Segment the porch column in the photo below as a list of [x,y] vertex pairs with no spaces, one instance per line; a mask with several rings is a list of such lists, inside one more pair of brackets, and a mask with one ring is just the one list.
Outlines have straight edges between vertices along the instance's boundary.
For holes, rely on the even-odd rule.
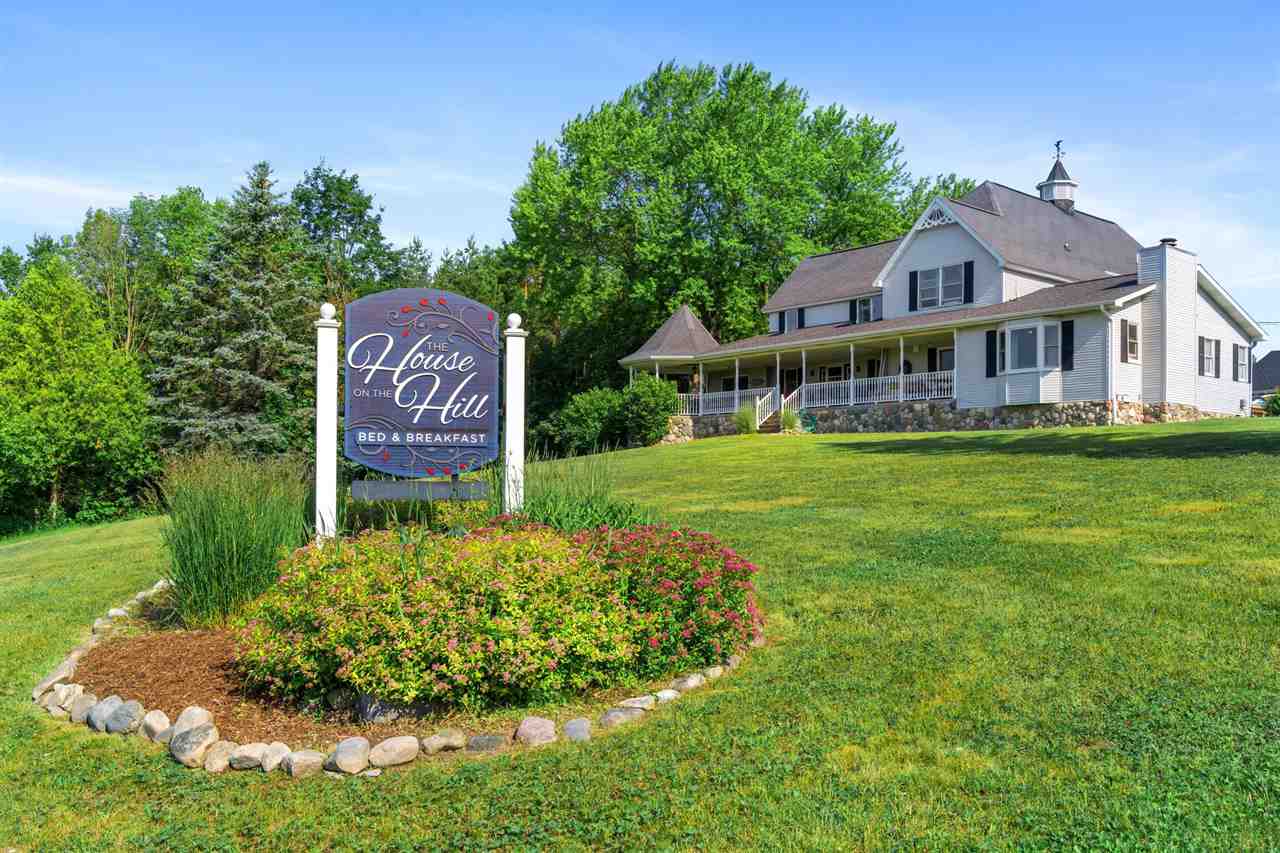
[[699,362],[698,365],[698,414],[701,415],[703,411],[703,397],[705,384],[705,380],[703,367],[703,363]]
[[634,367],[628,367],[628,384],[634,383]]
[[739,387],[740,379],[740,371],[739,369],[740,359],[735,356],[734,363],[734,411],[736,412],[739,407],[740,401],[740,391]]
[[899,390],[899,398],[900,402],[905,401],[905,348],[904,339],[901,335],[899,339],[900,349],[900,358],[898,382]]
[[855,355],[855,344],[851,342],[849,346],[850,372],[848,379],[848,402],[851,407],[854,403],[854,380],[856,368]]
[[780,352],[775,352],[775,391],[777,395],[777,402],[779,409],[781,406],[782,398],[780,364]]
[[801,409],[805,408],[806,402],[806,393],[804,389],[807,382],[807,351],[802,349],[802,362],[799,405]]
[[655,360],[654,367],[654,374],[655,378],[660,378],[660,367],[659,363]]

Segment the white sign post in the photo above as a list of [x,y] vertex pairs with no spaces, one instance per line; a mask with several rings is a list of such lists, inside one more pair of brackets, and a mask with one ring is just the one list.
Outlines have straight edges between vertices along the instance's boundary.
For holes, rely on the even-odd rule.
[[519,512],[523,505],[525,448],[524,443],[525,421],[525,345],[528,332],[520,327],[523,318],[513,312],[507,319],[507,328],[504,332],[507,348],[506,354],[504,399],[505,407],[504,432],[504,489],[502,499],[504,512],[510,514]]
[[320,308],[320,318],[314,324],[317,331],[316,400],[315,531],[317,540],[336,536],[337,501],[337,442],[338,334],[339,324],[334,305],[326,302]]

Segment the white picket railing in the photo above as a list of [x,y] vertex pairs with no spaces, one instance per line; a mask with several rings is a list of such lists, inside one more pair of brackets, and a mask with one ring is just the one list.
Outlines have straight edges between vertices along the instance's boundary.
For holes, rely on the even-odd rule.
[[710,392],[699,395],[695,393],[679,394],[679,414],[690,415],[731,414],[744,405],[756,407],[760,400],[774,393],[774,388],[753,388],[733,391]]
[[827,381],[829,382],[807,383],[802,386],[802,408],[845,406],[849,405],[850,383],[846,381]]
[[803,386],[799,386],[790,394],[783,398],[780,409],[784,412],[791,412],[798,415],[801,408],[801,403],[800,399]]
[[756,403],[756,426],[759,427],[766,420],[776,412],[778,407],[778,399],[776,389],[769,389],[767,393],[759,398]]
[[950,398],[954,396],[954,371],[948,370],[905,375],[904,380],[904,399],[909,400],[921,400],[945,398]]
[[695,393],[693,394],[683,393],[678,395],[679,405],[678,414],[683,415],[696,415],[700,414],[699,401],[699,395]]
[[899,400],[899,375],[891,375],[853,380],[853,404],[862,404],[890,402]]

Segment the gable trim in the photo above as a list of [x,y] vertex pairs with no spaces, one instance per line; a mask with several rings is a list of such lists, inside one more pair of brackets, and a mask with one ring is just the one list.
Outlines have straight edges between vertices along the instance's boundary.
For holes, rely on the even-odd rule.
[[1266,333],[1252,317],[1202,265],[1197,264],[1197,283],[1207,294],[1250,339],[1254,343],[1266,338]]
[[[917,234],[927,229],[953,223],[959,226],[987,252],[994,258],[998,270],[1005,266],[1005,258],[961,218],[955,215],[946,198],[937,196],[920,216],[877,275],[875,281],[876,286],[883,288],[885,278],[901,259],[905,252],[913,242]],[[932,222],[934,224],[926,224],[938,209],[942,211],[942,215],[950,218],[951,223]]]

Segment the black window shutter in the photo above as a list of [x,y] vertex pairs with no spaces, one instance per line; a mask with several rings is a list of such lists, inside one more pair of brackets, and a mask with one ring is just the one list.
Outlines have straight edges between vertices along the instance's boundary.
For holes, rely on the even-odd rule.
[[1205,338],[1202,336],[1198,336],[1198,375],[1205,375],[1204,365],[1205,349]]
[[928,347],[928,372],[934,372],[938,370],[938,350],[934,347]]
[[1062,371],[1072,371],[1074,367],[1074,320],[1064,320],[1061,324],[1061,347],[1060,358]]
[[964,273],[963,302],[967,304],[974,302],[974,261],[966,261],[964,264]]
[[778,331],[780,334],[786,332],[786,318],[787,314],[786,310],[778,312]]
[[998,334],[996,330],[988,330],[986,333],[986,377],[995,377],[997,374],[997,359],[998,355],[997,350],[998,344],[997,342]]
[[913,312],[918,310],[918,271],[911,271],[909,274],[909,298],[908,311]]
[[805,328],[805,310],[803,307],[798,309],[797,316],[797,329],[801,329]]
[[848,322],[852,325],[858,323],[857,308],[857,300],[849,300],[849,317]]
[[1220,360],[1221,352],[1221,341],[1216,339],[1214,341],[1214,378],[1221,378]]
[[1128,342],[1129,322],[1122,317],[1120,327],[1121,346],[1120,361],[1125,364],[1129,361],[1128,348]]
[[1239,345],[1233,344],[1232,351],[1232,364],[1233,368],[1232,379],[1235,383],[1240,381],[1239,370],[1240,357],[1239,356]]

